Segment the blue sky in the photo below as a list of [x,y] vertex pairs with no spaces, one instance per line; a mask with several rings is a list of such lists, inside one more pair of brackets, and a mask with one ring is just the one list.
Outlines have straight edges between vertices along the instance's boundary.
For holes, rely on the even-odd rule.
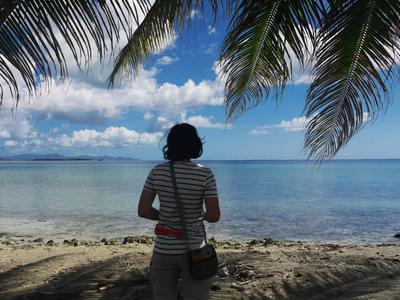
[[[125,156],[143,159],[162,159],[163,133],[176,122],[188,122],[198,127],[198,131],[205,141],[204,159],[305,159],[303,151],[304,128],[308,120],[302,114],[309,76],[295,67],[294,80],[286,89],[282,101],[277,103],[272,99],[246,113],[232,124],[225,124],[225,110],[223,106],[223,85],[216,73],[216,63],[220,45],[226,31],[226,23],[221,22],[214,26],[206,13],[199,13],[195,18],[192,28],[182,33],[177,31],[175,38],[167,42],[162,50],[148,59],[136,80],[128,79],[112,90],[107,89],[106,79],[111,65],[94,63],[89,73],[82,73],[72,64],[70,68],[70,80],[66,83],[54,81],[49,92],[40,97],[30,99],[22,97],[16,114],[11,115],[9,110],[14,104],[10,97],[5,97],[0,115],[0,156],[23,153],[59,153],[69,155],[83,154]],[[393,91],[394,100],[386,114],[379,117],[373,125],[369,124],[338,154],[336,158],[400,158],[399,120],[400,104],[397,100],[399,92]]]

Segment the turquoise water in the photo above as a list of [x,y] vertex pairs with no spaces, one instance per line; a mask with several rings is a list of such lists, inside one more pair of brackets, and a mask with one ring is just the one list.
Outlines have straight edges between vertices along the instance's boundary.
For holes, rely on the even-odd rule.
[[[400,231],[400,160],[354,160],[350,161],[333,161],[317,167],[306,161],[213,161],[201,162],[213,169],[218,185],[222,214],[220,222],[208,226],[209,237],[247,239],[270,237],[282,240],[304,240],[317,242],[370,243],[395,242],[392,236]],[[138,198],[144,181],[154,162],[135,161],[131,162],[0,162],[0,232],[10,232],[21,236],[48,237],[59,239],[76,237],[81,238],[96,238],[147,233],[152,234],[154,222],[138,218],[136,212]]]

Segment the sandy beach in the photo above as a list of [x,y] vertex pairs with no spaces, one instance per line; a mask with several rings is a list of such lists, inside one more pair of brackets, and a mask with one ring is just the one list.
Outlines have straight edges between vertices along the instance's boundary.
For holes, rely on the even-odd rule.
[[[248,242],[232,241],[212,241],[216,246],[219,256],[220,263],[219,274],[215,277],[210,299],[400,299],[400,245],[389,244],[381,245],[343,245],[327,244],[321,245],[299,242],[287,243],[266,239]],[[3,234],[0,250],[0,299],[151,299],[151,287],[148,276],[152,247],[152,237],[138,236],[99,241],[58,241],[50,242],[45,240],[27,241],[16,241],[12,236]]]

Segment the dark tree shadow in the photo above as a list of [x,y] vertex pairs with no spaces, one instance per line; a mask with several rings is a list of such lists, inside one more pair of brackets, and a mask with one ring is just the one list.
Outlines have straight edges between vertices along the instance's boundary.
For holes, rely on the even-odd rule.
[[[76,267],[65,273],[56,275],[55,279],[45,283],[38,288],[25,290],[21,292],[6,292],[17,285],[24,285],[24,274],[31,277],[38,268],[47,267],[50,262],[68,259],[69,255],[52,256],[34,263],[16,267],[6,272],[0,274],[0,299],[13,300],[59,300],[114,299],[151,299],[151,287],[149,279],[149,268],[145,266],[149,265],[149,256],[135,253],[129,253],[98,262]],[[230,286],[234,279],[217,277],[215,283],[221,288],[211,293],[211,299],[215,300],[224,299],[250,299],[254,300],[271,299],[353,299],[364,296],[369,295],[374,299],[400,299],[399,289],[400,283],[400,262],[393,260],[380,259],[361,264],[351,263],[341,268],[332,267],[310,268],[301,271],[301,276],[297,277],[284,278],[278,285],[273,285],[266,289],[260,287],[267,282],[271,282],[273,277],[266,277],[257,279],[260,284],[255,287],[248,286],[244,292],[234,290]],[[247,263],[246,258],[239,254],[229,256],[221,255],[221,262],[230,261]],[[260,254],[252,253],[252,259],[262,265],[269,265],[268,257]],[[307,263],[303,267],[307,268]],[[388,297],[384,297],[386,292]]]
[[239,298],[249,300],[281,299],[306,300],[321,300],[360,299],[360,297],[369,297],[364,299],[400,299],[400,293],[399,289],[400,283],[400,263],[386,262],[382,263],[378,262],[370,266],[361,266],[356,270],[349,269],[340,271],[333,270],[321,270],[311,273],[304,274],[301,279],[297,279],[285,280],[281,286],[276,286],[271,289],[268,294],[264,291],[255,289],[251,292],[251,295],[246,295]]
[[[50,281],[35,289],[17,293],[4,293],[0,295],[0,299],[15,300],[50,300],[101,299],[151,299],[151,287],[148,275],[148,267],[140,269],[130,266],[123,266],[131,262],[136,262],[140,265],[147,265],[148,257],[140,258],[131,254],[127,254],[102,261],[74,268],[61,275],[57,275],[55,280]],[[15,278],[22,272],[28,272],[38,266],[46,265],[52,259],[58,259],[58,257],[52,257],[27,265],[15,268],[0,275],[0,287],[5,284],[9,287],[18,283]]]

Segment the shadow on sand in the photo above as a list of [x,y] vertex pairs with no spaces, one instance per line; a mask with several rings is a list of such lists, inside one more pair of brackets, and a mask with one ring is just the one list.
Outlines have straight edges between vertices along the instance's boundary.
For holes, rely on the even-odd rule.
[[[388,260],[376,260],[367,265],[354,265],[350,268],[344,268],[339,271],[334,268],[322,268],[317,271],[304,271],[300,277],[283,278],[277,285],[276,275],[256,279],[253,283],[240,291],[232,288],[233,278],[216,278],[215,283],[219,288],[211,293],[211,299],[369,299],[400,299],[399,289],[400,279],[400,263]],[[53,256],[34,263],[16,267],[6,272],[0,274],[0,298],[10,300],[43,300],[88,299],[151,299],[151,287],[148,275],[148,268],[136,268],[125,265],[132,259],[138,265],[144,266],[148,264],[148,255],[140,258],[132,254],[125,254],[103,261],[74,268],[65,273],[59,274],[53,279],[34,289],[26,289],[22,292],[13,292],[13,287],[24,285],[24,278],[28,276],[32,277],[38,269],[47,267],[51,262],[68,259],[68,255]],[[255,261],[260,261],[261,257],[254,257]]]
[[[32,290],[26,290],[22,293],[5,292],[16,286],[23,285],[23,278],[21,274],[31,273],[31,276],[34,276],[35,269],[45,267],[51,261],[61,259],[65,259],[65,255],[47,258],[34,263],[14,268],[4,273],[0,274],[0,292],[6,291],[0,294],[0,299],[27,300],[90,299],[151,299],[151,286],[148,277],[148,268],[140,269],[131,269],[124,266],[125,262],[130,260],[130,254],[124,255],[79,267],[74,268],[63,274],[59,274],[56,278],[45,283],[41,286]],[[137,261],[137,256],[131,258]]]

